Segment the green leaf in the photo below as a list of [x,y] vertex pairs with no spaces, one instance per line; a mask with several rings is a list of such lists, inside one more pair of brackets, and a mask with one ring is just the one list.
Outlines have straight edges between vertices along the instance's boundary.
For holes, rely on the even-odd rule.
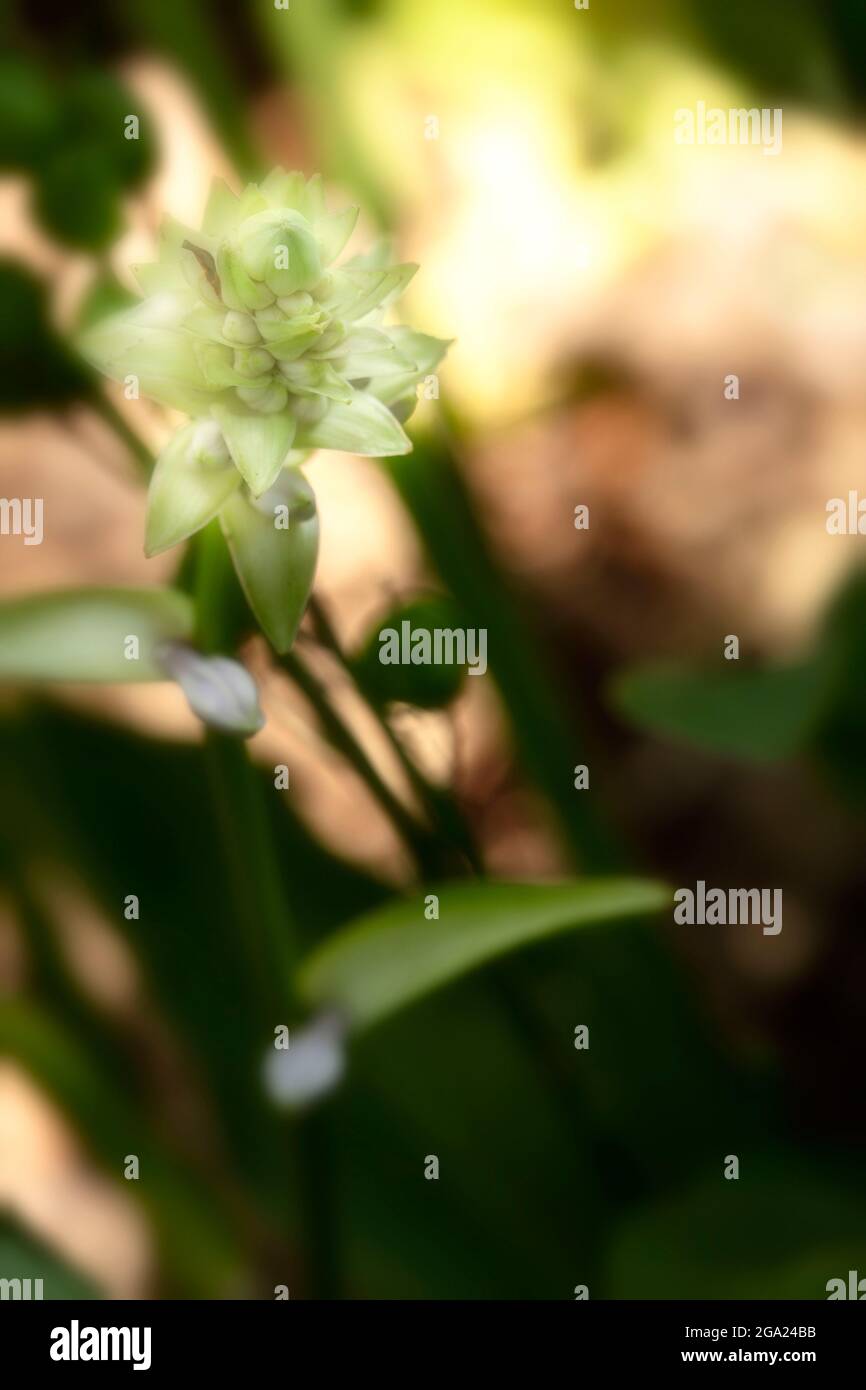
[[[149,487],[145,547],[148,556],[156,555],[187,538],[209,522],[228,498],[241,485],[241,478],[224,447],[216,422],[204,421],[185,425],[174,435],[157,460]],[[211,430],[219,437],[215,440],[206,433]]]
[[36,212],[44,227],[58,240],[75,248],[94,252],[103,250],[119,235],[122,224],[120,212],[120,189],[113,163],[99,143],[60,144],[51,157],[40,167],[35,200]]
[[361,392],[355,392],[351,403],[333,402],[319,421],[300,426],[297,446],[303,448],[319,448],[343,450],[363,456],[384,457],[407,454],[413,449],[411,442],[396,419],[387,408],[374,398]]
[[[725,1181],[721,1151],[716,1170],[662,1201],[629,1217],[615,1236],[610,1253],[604,1296],[613,1298],[698,1299],[827,1299],[826,1281],[837,1276],[847,1280],[848,1269],[862,1267],[866,1227],[866,1203],[863,1199],[862,1175],[851,1165],[829,1159],[811,1159],[796,1151],[779,1150],[771,1153],[740,1153],[740,1178]],[[738,1147],[732,1135],[731,1150]]]
[[1,260],[0,265],[0,410],[18,413],[36,407],[59,407],[73,400],[92,396],[93,390],[90,375],[54,331],[49,318],[44,285],[26,269],[10,260]]
[[55,85],[38,67],[30,63],[19,53],[4,57],[0,66],[0,168],[32,171],[49,152],[61,126],[60,106]]
[[645,666],[618,676],[612,686],[613,704],[629,721],[651,731],[716,752],[763,761],[790,757],[805,744],[822,711],[827,687],[827,672],[818,661],[783,668],[741,672],[731,667],[720,672],[702,672],[675,665]]
[[433,990],[514,949],[581,926],[589,926],[658,911],[670,902],[669,890],[656,882],[627,878],[611,878],[551,884],[512,884],[497,882],[445,885],[436,891],[439,899],[439,920],[425,919],[423,897],[392,903],[376,911],[331,938],[301,966],[298,989],[311,1005],[336,1008],[346,1014],[353,1029],[366,1028]]
[[[136,187],[149,175],[155,163],[156,151],[149,120],[135,96],[109,72],[96,68],[75,72],[63,92],[64,141],[89,142],[99,145],[123,189]],[[126,138],[127,118],[130,114],[139,118],[138,138]]]
[[[242,490],[228,500],[220,512],[220,520],[238,577],[256,618],[276,650],[282,654],[291,647],[308,601],[314,578],[318,548],[319,526],[314,495],[308,482],[298,470],[287,467],[280,475],[273,487],[254,502]],[[279,526],[286,518],[289,526]]]
[[460,629],[462,624],[459,606],[449,596],[437,596],[417,598],[390,611],[377,622],[368,634],[362,649],[352,664],[356,677],[365,693],[379,703],[398,701],[426,709],[441,708],[457,697],[467,668],[456,664],[390,664],[381,662],[382,634],[386,629],[394,629],[399,640],[402,636],[402,624],[408,621],[410,632]]
[[213,406],[212,412],[220,427],[237,469],[255,496],[260,495],[273,485],[292,446],[296,425],[294,417],[286,412],[264,414],[245,409],[239,404],[218,404]]
[[[190,597],[171,589],[92,588],[39,594],[0,603],[0,680],[38,680],[132,682],[167,679],[156,652],[165,641],[189,639],[193,630],[194,612]],[[130,636],[138,638],[138,659],[127,659],[124,651]]]

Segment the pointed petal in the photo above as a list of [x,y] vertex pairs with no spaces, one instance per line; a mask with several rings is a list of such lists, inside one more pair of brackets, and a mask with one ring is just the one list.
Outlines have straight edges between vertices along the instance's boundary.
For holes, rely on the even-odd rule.
[[441,340],[400,326],[389,330],[401,352],[414,360],[414,369],[409,371],[372,373],[365,390],[388,406],[392,405],[438,365],[453,340]]
[[278,475],[294,439],[296,422],[288,412],[267,415],[244,409],[240,403],[220,403],[213,406],[212,413],[220,426],[236,467],[254,495],[258,496],[273,484]]
[[392,246],[390,240],[383,237],[365,252],[355,255],[346,262],[343,268],[351,268],[371,270],[386,270],[393,262]]
[[166,217],[161,224],[158,241],[159,260],[169,262],[177,258],[185,241],[215,256],[218,246],[218,239],[204,230],[191,228],[171,217]]
[[353,389],[329,362],[304,360],[282,364],[280,370],[287,386],[293,393],[320,395],[336,401],[348,403],[353,399]]
[[261,194],[265,197],[268,206],[274,209],[285,208],[300,209],[304,191],[304,175],[298,172],[285,172],[278,166],[270,172],[259,186]]
[[227,499],[240,485],[241,479],[228,454],[216,423],[209,420],[192,423],[179,430],[159,456],[149,485],[145,548],[148,556],[153,556],[184,540],[209,522]]
[[323,355],[332,360],[342,376],[349,380],[371,377],[384,374],[410,373],[416,370],[417,364],[412,358],[399,349],[390,332],[368,327],[358,327],[338,346]]
[[220,520],[241,585],[260,625],[277,651],[283,653],[291,647],[312,589],[317,556],[319,527],[313,492],[304,476],[295,469],[286,469],[267,493],[254,502],[241,490],[230,499],[220,513]]
[[249,217],[268,210],[269,204],[268,198],[263,189],[255,184],[248,184],[241,193],[237,213],[237,219],[238,225]]
[[203,228],[210,236],[221,237],[225,236],[235,224],[238,216],[239,199],[222,178],[213,178],[203,218]]
[[329,315],[352,321],[362,318],[372,310],[402,294],[418,268],[416,264],[407,263],[384,270],[374,270],[342,268],[332,273],[333,283],[331,292],[324,303]]
[[173,292],[186,289],[187,283],[180,266],[179,262],[158,261],[150,263],[144,263],[132,267],[132,272],[143,293],[149,296],[165,291]]
[[207,413],[211,397],[193,349],[193,338],[178,327],[182,316],[183,302],[179,307],[175,296],[161,295],[130,310],[103,320],[82,336],[79,346],[83,356],[107,376],[122,383],[131,375],[137,378],[140,393],[191,414],[200,415]]
[[300,205],[300,210],[309,221],[316,221],[326,215],[325,205],[324,188],[321,174],[315,174],[308,181],[304,190]]
[[334,401],[319,421],[300,426],[296,443],[298,447],[335,449],[354,453],[362,456],[381,457],[406,454],[412,450],[411,442],[388,408],[373,397],[362,392],[355,392],[349,405]]
[[330,265],[342,252],[349,240],[356,225],[359,213],[358,206],[351,206],[338,213],[325,215],[315,225],[315,233],[321,249],[322,262],[324,266]]

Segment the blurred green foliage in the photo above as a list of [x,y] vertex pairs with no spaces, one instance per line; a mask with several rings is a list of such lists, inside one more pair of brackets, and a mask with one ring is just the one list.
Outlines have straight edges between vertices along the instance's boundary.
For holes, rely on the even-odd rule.
[[[157,1245],[157,1294],[271,1297],[275,1283],[356,1297],[568,1298],[579,1281],[596,1297],[823,1297],[826,1278],[857,1263],[866,1234],[859,1165],[818,1142],[804,1154],[776,1064],[713,1041],[705,1010],[662,929],[620,919],[571,934],[591,884],[571,885],[548,938],[504,961],[496,925],[518,919],[514,946],[532,934],[535,893],[479,882],[447,886],[466,909],[431,952],[420,930],[422,891],[405,901],[320,846],[263,773],[218,738],[201,747],[160,742],[36,701],[0,714],[0,882],[25,942],[26,988],[0,1008],[0,1043],[63,1110],[90,1156],[144,1211]],[[41,226],[59,245],[93,253],[94,280],[79,317],[93,323],[125,299],[103,258],[123,224],[124,201],[151,173],[157,150],[147,118],[112,72],[119,58],[152,47],[182,68],[241,175],[256,175],[261,161],[247,121],[247,102],[262,74],[282,76],[301,98],[317,163],[355,189],[383,225],[392,212],[371,158],[348,121],[338,62],[347,26],[381,22],[387,4],[311,1],[286,26],[270,5],[238,14],[194,0],[106,2],[64,13],[61,43],[50,12],[3,6],[3,30],[21,49],[0,65],[0,166],[28,177]],[[568,705],[544,645],[492,552],[460,470],[461,422],[448,433],[419,438],[413,456],[384,466],[421,540],[442,595],[404,602],[388,622],[487,628],[494,679],[523,777],[543,801],[575,869],[605,873],[631,863],[598,790],[575,795],[571,768],[587,759],[588,727]],[[739,758],[812,756],[844,797],[862,810],[866,796],[861,674],[866,667],[866,590],[859,579],[843,595],[813,653],[788,671],[627,673],[618,682],[617,707],[642,728]],[[865,15],[857,0],[714,4],[707,0],[614,0],[592,11],[606,42],[660,29],[731,67],[770,99],[783,92],[830,110],[864,104],[857,45]],[[310,978],[337,958],[344,1005],[390,979],[392,1012],[352,1042],[347,1083],[316,1115],[289,1118],[270,1105],[261,1086],[261,1059],[272,1038],[285,961],[262,923],[276,913]],[[22,411],[94,399],[92,381],[52,326],[44,286],[8,260],[0,266],[0,409]],[[106,1009],[71,964],[43,881],[52,874],[94,904],[138,966],[143,987],[134,1022]],[[444,864],[464,878],[473,864],[473,836],[454,801],[411,770],[431,823],[398,823],[423,881]],[[460,680],[449,668],[382,667],[373,635],[346,668],[375,711],[399,700],[421,708],[447,707]],[[178,583],[212,593],[212,609],[197,615],[199,641],[209,650],[253,627],[241,596],[211,567],[205,545],[183,562]],[[7,1220],[0,1227],[0,1277],[45,1277],[47,1297],[102,1293]],[[302,661],[283,664],[314,706],[324,735],[351,761],[352,741]],[[405,942],[418,945],[415,974],[393,970]],[[395,806],[357,757],[354,765],[392,816]],[[123,1156],[139,1154],[143,1180],[123,1184]],[[421,1174],[426,1153],[440,1157],[442,1181],[426,1184]],[[741,1180],[722,1180],[723,1155],[742,1154]],[[127,923],[121,905],[131,891],[141,899],[141,920]],[[141,116],[140,141],[122,138],[127,114]],[[590,1028],[590,1050],[574,1050],[575,1024]],[[273,843],[275,870],[249,847]],[[604,916],[629,917],[627,893]]]
[[402,702],[424,709],[439,708],[448,704],[458,695],[465,676],[465,668],[458,665],[409,665],[383,664],[380,659],[382,630],[393,629],[400,635],[404,621],[409,624],[409,631],[433,634],[435,629],[452,630],[461,626],[461,615],[453,600],[446,595],[415,598],[397,606],[374,625],[352,663],[352,669],[358,682],[368,695],[382,706],[392,702]]
[[91,376],[49,324],[45,288],[35,276],[13,261],[0,259],[0,412],[18,413],[42,407],[59,408],[92,394]]

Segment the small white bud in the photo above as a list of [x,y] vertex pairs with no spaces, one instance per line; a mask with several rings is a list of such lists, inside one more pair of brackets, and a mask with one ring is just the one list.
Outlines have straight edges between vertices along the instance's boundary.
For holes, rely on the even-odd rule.
[[299,1107],[323,1096],[338,1084],[345,1072],[345,1020],[337,1013],[324,1013],[300,1029],[291,1031],[288,1050],[269,1049],[264,1062],[264,1086],[267,1094],[278,1106]]
[[238,661],[222,656],[205,656],[183,643],[166,643],[159,650],[158,657],[167,674],[180,685],[193,712],[208,726],[230,733],[248,737],[263,727],[265,721],[259,703],[257,686],[251,675]]

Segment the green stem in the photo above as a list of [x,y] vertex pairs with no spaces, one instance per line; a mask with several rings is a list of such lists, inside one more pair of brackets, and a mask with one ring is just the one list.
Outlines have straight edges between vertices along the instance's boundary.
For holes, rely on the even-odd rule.
[[[224,851],[230,868],[241,929],[246,940],[251,972],[269,1019],[277,1020],[300,1009],[293,982],[297,953],[262,783],[242,743],[217,733],[208,732],[206,754],[223,830]],[[316,1111],[286,1118],[283,1127],[300,1193],[308,1297],[333,1299],[339,1291],[339,1245],[335,1221],[334,1150],[330,1135],[330,1112]],[[198,641],[205,651],[234,649],[237,585],[223,538],[215,522],[198,536],[195,575]]]
[[291,652],[280,658],[281,664],[313,706],[329,739],[360,776],[390,818],[395,829],[416,860],[424,877],[442,872],[443,856],[433,837],[418,824],[387,785],[352,732],[336,712],[322,684],[299,658]]
[[[223,836],[224,850],[249,961],[258,992],[273,1020],[294,1004],[293,978],[297,957],[297,945],[274,846],[273,833],[260,777],[241,740],[209,729],[206,740],[205,755]],[[196,638],[202,650],[208,653],[234,648],[233,591],[235,583],[230,561],[218,523],[212,523],[197,537],[194,588],[196,603]]]
[[295,1122],[293,1131],[299,1160],[298,1169],[302,1208],[305,1215],[306,1284],[307,1298],[317,1300],[335,1300],[342,1296],[336,1202],[336,1157],[338,1147],[335,1141],[333,1107],[327,1104],[310,1111]]
[[408,754],[403,744],[391,726],[380,704],[361,686],[321,602],[312,597],[309,605],[320,641],[334,655],[375,718],[398,759],[416,796],[424,807],[428,817],[455,845],[475,873],[483,873],[483,867],[469,826],[453,799],[441,792],[428,781]]

